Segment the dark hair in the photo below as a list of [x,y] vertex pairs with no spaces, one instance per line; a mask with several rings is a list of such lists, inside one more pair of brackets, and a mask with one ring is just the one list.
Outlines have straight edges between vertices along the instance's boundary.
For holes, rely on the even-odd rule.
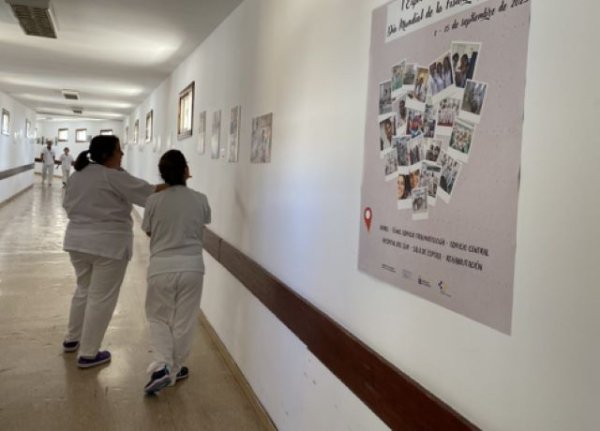
[[91,141],[88,150],[81,152],[78,156],[74,164],[75,171],[82,171],[90,162],[90,160],[103,165],[115,152],[119,144],[119,138],[113,135],[97,135]]
[[158,166],[160,174],[164,181],[171,186],[180,185],[186,185],[185,170],[188,165],[184,156],[179,150],[173,149],[166,152],[161,158]]

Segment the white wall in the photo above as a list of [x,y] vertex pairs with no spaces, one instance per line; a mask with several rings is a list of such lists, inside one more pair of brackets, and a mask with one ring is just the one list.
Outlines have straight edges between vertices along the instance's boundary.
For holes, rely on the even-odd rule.
[[[595,81],[600,62],[596,54],[600,31],[595,22],[600,5],[592,1],[560,2],[556,0],[537,1],[533,4],[524,127],[512,336],[507,336],[356,271],[360,207],[360,193],[371,12],[384,1],[246,0],[129,118],[130,130],[136,117],[142,133],[146,111],[154,109],[155,133],[163,145],[169,139],[188,156],[192,171],[191,187],[207,192],[213,209],[215,230],[466,417],[485,430],[599,430],[600,372],[600,308],[598,250],[600,210],[596,174],[600,148],[593,126],[600,113],[600,93]],[[264,307],[208,256],[203,308],[280,430],[385,429],[384,425],[334,377]],[[196,135],[178,143],[175,137],[177,95],[192,79],[196,81],[195,126],[199,111],[208,109],[208,131],[214,109],[222,109],[222,139],[226,139],[231,106],[242,104],[240,164],[232,164],[195,153]],[[274,115],[272,164],[249,164],[251,118],[272,111]],[[131,172],[155,182],[158,156],[149,145],[128,150],[125,163]]]
[[[34,144],[26,136],[26,118],[31,122],[31,127],[35,128],[35,115],[33,111],[27,108],[9,96],[0,92],[0,109],[6,109],[10,114],[10,134],[6,135],[0,134],[0,172],[32,163],[33,163],[34,155]],[[32,184],[33,178],[31,171],[17,175],[18,178],[12,177],[0,180],[0,204]]]

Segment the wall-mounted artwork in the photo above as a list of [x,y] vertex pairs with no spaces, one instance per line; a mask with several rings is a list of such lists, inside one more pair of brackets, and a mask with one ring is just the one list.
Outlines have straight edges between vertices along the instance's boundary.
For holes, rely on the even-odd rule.
[[110,136],[114,134],[112,129],[103,129],[98,133],[101,135],[105,135]]
[[139,119],[136,119],[135,124],[134,122],[133,141],[133,145],[137,145],[138,144],[139,134]]
[[229,130],[228,161],[231,162],[238,162],[239,145],[239,141],[241,120],[241,106],[237,105],[231,109],[230,124]]
[[150,110],[146,116],[145,138],[145,142],[150,142],[153,138],[153,110]]
[[206,111],[202,111],[200,114],[199,119],[198,139],[197,144],[197,151],[200,155],[205,153],[206,136]]
[[25,121],[25,135],[27,139],[31,138],[33,137],[32,132],[31,122],[27,119]]
[[81,129],[76,129],[76,133],[75,137],[76,143],[85,143],[87,140],[87,129],[83,128]]
[[252,122],[251,160],[252,163],[271,163],[272,125],[272,121],[273,113],[254,118]]
[[221,119],[221,111],[220,110],[213,112],[213,118],[211,138],[211,159],[218,159],[220,150],[220,141]]
[[8,110],[2,109],[1,126],[1,133],[4,135],[9,135],[10,133],[10,114]]
[[179,93],[178,113],[177,134],[177,139],[183,139],[192,135],[193,131],[193,119],[194,97],[194,91],[195,83],[193,82]]
[[68,135],[68,128],[61,128],[59,129],[58,130],[58,142],[67,142],[69,138]]

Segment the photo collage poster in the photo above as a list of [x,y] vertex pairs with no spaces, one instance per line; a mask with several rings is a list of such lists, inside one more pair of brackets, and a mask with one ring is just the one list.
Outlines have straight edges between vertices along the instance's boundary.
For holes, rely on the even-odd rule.
[[432,0],[409,2],[399,0],[386,4],[373,12],[361,206],[361,222],[358,265],[360,270],[504,333],[511,332],[516,225],[530,6],[529,1],[478,0],[470,2],[440,2]]
[[231,109],[230,120],[229,134],[228,151],[228,160],[230,163],[234,163],[238,162],[239,152],[240,125],[241,123],[241,106],[237,105]]

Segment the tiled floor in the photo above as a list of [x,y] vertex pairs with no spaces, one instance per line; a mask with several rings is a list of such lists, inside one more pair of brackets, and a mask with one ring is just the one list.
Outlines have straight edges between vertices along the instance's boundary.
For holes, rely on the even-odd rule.
[[76,355],[63,353],[60,345],[66,327],[69,304],[74,285],[74,275],[66,253],[62,251],[62,240],[67,220],[61,205],[61,184],[56,180],[52,186],[42,186],[36,175],[34,187],[0,209],[0,430],[91,430],[260,430],[261,426],[258,417],[203,327],[199,323],[189,362],[190,378],[160,392],[156,398],[143,396],[143,387],[147,380],[146,368],[150,360],[150,351],[143,307],[148,243],[136,223],[134,230],[136,234],[134,257],[129,266],[117,308],[102,345],[113,353],[111,364],[86,370],[79,370],[75,364]]

